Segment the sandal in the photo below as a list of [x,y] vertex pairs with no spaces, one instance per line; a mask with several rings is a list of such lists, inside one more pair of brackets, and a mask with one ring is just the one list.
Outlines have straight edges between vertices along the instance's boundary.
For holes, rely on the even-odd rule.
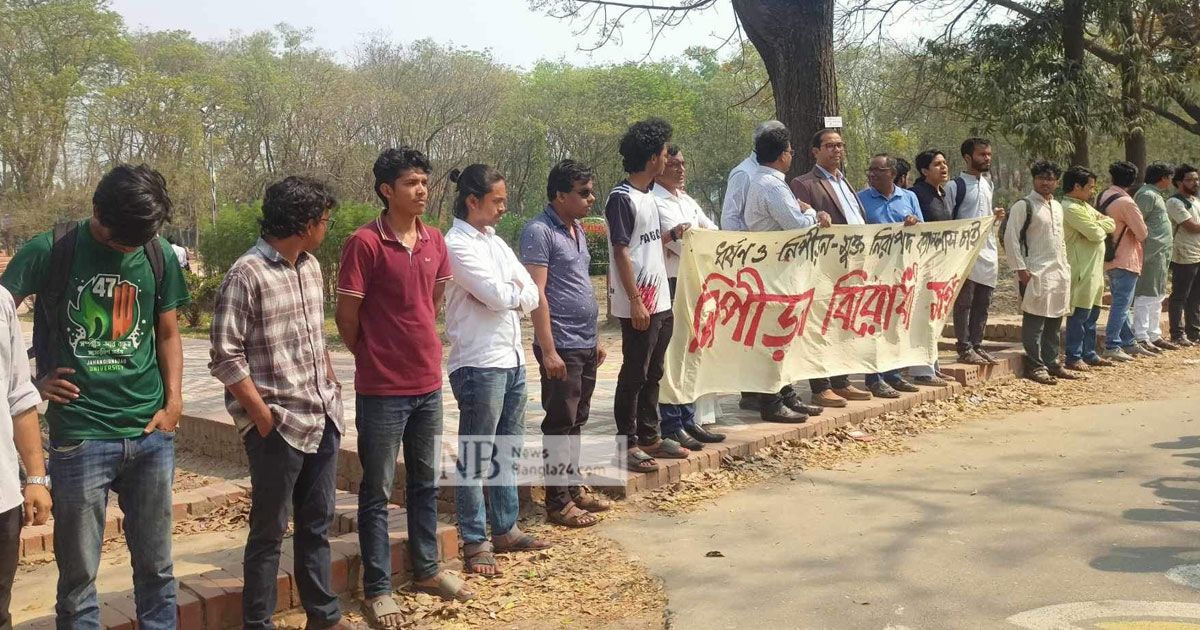
[[492,537],[494,544],[496,553],[503,553],[523,551],[538,551],[547,549],[553,546],[551,543],[539,540],[528,534],[521,532],[520,535],[511,541],[503,543],[495,542],[497,540],[505,540],[507,536]]
[[855,429],[846,431],[846,435],[853,440],[859,442],[867,443],[875,441],[875,437],[859,429]]
[[594,513],[603,512],[612,508],[612,502],[603,497],[593,493],[587,488],[581,486],[576,494],[573,494],[572,498],[575,505],[584,510]]
[[601,520],[589,511],[580,508],[574,503],[568,503],[562,510],[547,512],[547,520],[554,524],[572,528],[581,528],[593,526]]
[[443,570],[438,572],[432,579],[436,581],[432,584],[422,584],[415,581],[411,584],[411,589],[416,591],[435,595],[447,600],[456,600],[462,602],[469,601],[475,597],[475,593],[468,588],[462,579],[453,574]]
[[[496,558],[492,550],[492,546],[486,542],[478,545],[464,545],[464,568],[468,573],[490,578],[502,576],[503,572],[498,569]],[[488,573],[477,570],[477,567],[482,567],[487,566],[493,567],[493,573]]]
[[674,459],[687,459],[692,452],[675,441],[670,439],[661,439],[653,445],[642,446],[641,448],[645,453],[653,458]]
[[628,450],[626,456],[624,464],[628,470],[632,472],[647,473],[657,471],[659,466],[655,459],[640,449],[635,447]]
[[[389,630],[400,628],[402,623],[401,615],[402,611],[392,595],[384,595],[377,597],[363,600],[361,608],[368,625],[374,629],[385,629]],[[383,618],[389,616],[395,616],[391,622],[385,621]]]

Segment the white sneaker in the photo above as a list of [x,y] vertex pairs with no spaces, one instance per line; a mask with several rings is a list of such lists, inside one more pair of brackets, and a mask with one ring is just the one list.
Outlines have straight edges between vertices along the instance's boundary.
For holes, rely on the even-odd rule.
[[1118,362],[1127,362],[1133,360],[1133,357],[1126,353],[1120,348],[1115,348],[1111,349],[1106,349],[1101,355],[1103,358]]

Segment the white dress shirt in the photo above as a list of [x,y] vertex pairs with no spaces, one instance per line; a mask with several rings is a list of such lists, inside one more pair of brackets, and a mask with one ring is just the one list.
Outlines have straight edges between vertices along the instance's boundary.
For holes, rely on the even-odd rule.
[[744,231],[748,230],[744,215],[747,187],[749,180],[759,167],[756,154],[752,152],[730,172],[721,214],[721,230]]
[[[703,211],[697,202],[682,190],[674,194],[664,187],[656,183],[652,191],[659,203],[660,228],[664,235],[676,226],[686,223],[694,227],[713,230],[718,229],[716,225]],[[677,278],[682,251],[681,241],[673,241],[664,246],[665,267],[669,278]]]
[[539,304],[539,291],[532,279],[509,246],[488,226],[481,232],[465,221],[456,218],[445,239],[453,275],[446,292],[446,332],[451,344],[447,370],[451,373],[461,367],[492,368],[515,368],[525,364],[520,317],[534,310]]
[[0,387],[5,388],[0,399],[0,514],[23,504],[24,499],[20,488],[18,454],[14,441],[13,416],[35,407],[41,402],[41,397],[31,381],[30,366],[13,298],[7,290],[0,286]]
[[[993,183],[987,178],[977,177],[963,171],[960,176],[965,183],[965,193],[956,218],[961,219],[968,219],[985,217],[993,214]],[[994,288],[998,282],[998,245],[995,230],[988,232],[984,244],[968,277],[971,281]],[[957,194],[957,183],[953,178],[945,186],[945,200],[952,210]]]
[[861,206],[856,194],[849,185],[844,174],[839,171],[837,175],[833,174],[816,164],[817,173],[828,182],[835,193],[835,198],[846,220],[846,225],[864,225],[866,221],[860,210]]
[[749,182],[746,199],[745,221],[749,231],[776,231],[806,228],[815,225],[817,221],[816,212],[811,208],[802,209],[793,193],[786,183],[784,173],[772,167],[760,165]]

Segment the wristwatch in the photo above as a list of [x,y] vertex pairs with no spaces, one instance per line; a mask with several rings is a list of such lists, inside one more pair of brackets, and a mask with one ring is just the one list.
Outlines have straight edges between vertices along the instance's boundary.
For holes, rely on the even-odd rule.
[[40,485],[49,488],[51,484],[51,478],[48,476],[28,476],[25,480],[25,485]]

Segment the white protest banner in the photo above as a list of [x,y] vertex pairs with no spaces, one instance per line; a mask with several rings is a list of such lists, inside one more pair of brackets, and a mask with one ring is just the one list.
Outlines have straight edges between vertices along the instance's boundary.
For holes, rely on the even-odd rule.
[[770,392],[796,380],[833,375],[880,372],[897,368],[931,364],[937,357],[936,345],[960,287],[995,221],[989,218],[902,225],[837,226],[784,232],[742,232],[689,230],[685,236],[673,312],[674,328],[659,400],[666,403],[688,403],[706,394],[746,391]]

